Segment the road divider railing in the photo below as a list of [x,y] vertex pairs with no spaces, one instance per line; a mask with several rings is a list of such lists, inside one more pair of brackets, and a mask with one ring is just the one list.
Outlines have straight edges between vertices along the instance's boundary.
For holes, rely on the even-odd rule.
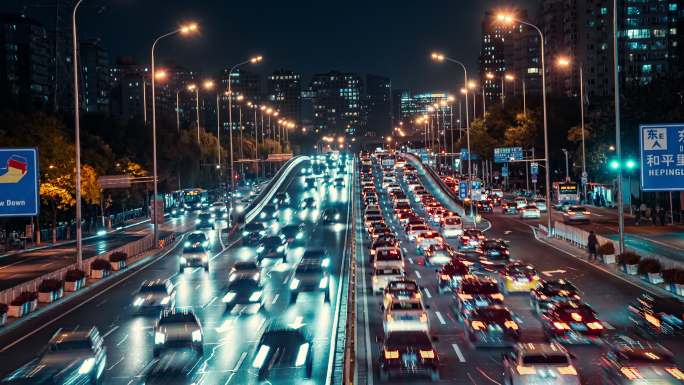
[[355,363],[356,351],[356,325],[357,321],[356,304],[356,297],[357,289],[356,285],[357,279],[357,246],[357,223],[356,219],[360,212],[359,206],[360,202],[356,197],[356,188],[359,174],[355,162],[352,174],[352,199],[351,242],[351,253],[349,261],[349,265],[346,317],[344,355],[344,363],[342,379],[342,385],[349,385],[353,384],[356,367]]
[[442,180],[432,168],[427,165],[425,165],[419,157],[410,153],[402,153],[401,156],[418,169],[422,169],[425,176],[433,181],[436,186],[444,195],[446,199],[439,199],[440,197],[436,196],[446,208],[455,212],[465,219],[465,212],[462,206],[458,204],[459,200],[457,196],[446,186]]
[[261,211],[273,198],[276,192],[288,178],[291,172],[300,165],[310,160],[308,156],[296,156],[287,161],[278,171],[276,174],[268,184],[242,214],[237,219],[237,223],[245,224],[254,220]]
[[[61,285],[61,289],[55,291],[59,292],[58,298],[53,298],[50,303],[62,298],[65,290],[69,298],[71,292],[77,292],[88,285],[88,281],[93,282],[92,275],[94,264],[102,265],[102,261],[110,262],[110,255],[124,256],[124,262],[117,260],[118,269],[104,268],[108,272],[100,277],[105,278],[114,276],[121,267],[130,266],[154,254],[160,249],[176,246],[176,235],[172,234],[162,239],[155,245],[154,235],[150,234],[143,238],[120,247],[84,260],[81,267],[76,263],[65,266],[10,288],[0,291],[0,304],[4,304],[10,307],[18,305],[17,299],[39,294],[42,284],[47,281],[56,282]],[[82,276],[73,283],[67,287],[67,278],[77,270]],[[19,318],[30,313],[28,312],[20,312]],[[31,311],[36,310],[36,306],[32,306]]]

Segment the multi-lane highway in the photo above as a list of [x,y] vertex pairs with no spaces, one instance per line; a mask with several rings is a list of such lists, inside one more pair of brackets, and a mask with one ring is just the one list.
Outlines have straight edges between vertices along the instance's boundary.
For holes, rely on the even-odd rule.
[[[487,221],[486,237],[506,239],[513,260],[520,260],[535,266],[543,279],[564,278],[571,281],[582,291],[584,300],[595,309],[606,330],[607,337],[622,333],[633,336],[635,332],[627,315],[627,306],[639,295],[646,292],[644,288],[607,273],[576,257],[536,239],[532,222],[498,213],[483,215]],[[399,238],[405,257],[407,278],[415,280],[421,288],[423,300],[429,316],[430,334],[436,338],[435,348],[440,359],[441,384],[504,384],[502,354],[511,348],[474,348],[464,336],[464,323],[455,316],[455,298],[451,292],[442,293],[438,292],[435,267],[426,267],[422,257],[417,253],[414,242],[408,240],[403,228],[394,218],[393,209],[386,191],[378,184],[377,191],[386,222]],[[382,296],[370,293],[371,279],[368,274],[370,263],[368,234],[361,224],[356,235],[361,244],[357,257],[360,281],[358,291],[357,348],[358,383],[375,384],[380,383],[379,368],[381,350],[378,341],[383,335]],[[546,340],[538,316],[531,311],[529,293],[506,294],[504,303],[515,315],[521,331],[521,340],[527,342],[541,342]],[[601,370],[596,363],[607,347],[601,342],[597,344],[569,346],[569,350],[576,358],[575,362],[582,384],[603,384]],[[684,346],[680,337],[658,339],[678,357],[684,355]],[[413,210],[421,217],[428,217],[421,205],[412,201]],[[426,378],[400,378],[401,383],[426,383]],[[373,176],[377,184],[382,178],[382,171],[376,165]],[[456,247],[454,239],[447,239],[449,244]],[[403,190],[407,188],[405,183],[400,183]],[[429,191],[435,196],[437,191]]]
[[[300,246],[288,249],[287,263],[267,259],[263,261],[261,277],[264,288],[265,311],[254,314],[240,311],[228,313],[222,299],[226,293],[229,271],[235,262],[255,259],[256,246],[243,246],[239,237],[226,239],[225,223],[205,232],[209,238],[210,264],[208,273],[201,268],[188,268],[179,273],[179,263],[182,247],[176,248],[117,278],[106,288],[91,292],[54,309],[34,320],[30,320],[11,332],[0,336],[1,375],[5,375],[32,359],[57,330],[81,330],[96,326],[104,338],[107,354],[107,362],[101,382],[105,384],[133,384],[159,381],[160,375],[163,383],[240,384],[257,383],[258,370],[253,366],[258,340],[270,322],[277,322],[306,330],[312,335],[313,372],[308,383],[325,384],[332,366],[331,351],[340,300],[340,282],[349,251],[346,247],[349,227],[353,162],[349,160],[340,167],[331,168],[318,178],[314,186],[309,188],[300,172],[306,164],[295,169],[278,191],[289,193],[292,200],[291,207],[279,207],[277,221],[269,222],[268,233],[278,234],[281,227],[291,223],[303,223],[306,237]],[[183,350],[173,351],[158,358],[153,357],[154,337],[153,328],[158,316],[137,315],[132,301],[144,280],[169,279],[176,290],[176,308],[190,309],[197,315],[204,332],[204,353],[198,357],[193,355],[180,371],[166,370],[169,362],[186,360],[189,353]],[[294,304],[290,304],[290,285],[293,273],[304,251],[309,249],[324,249],[330,258],[330,303],[325,303],[322,295],[301,293]],[[276,371],[269,379],[270,383],[303,383],[303,371]],[[319,221],[321,212],[327,208],[336,208],[342,215],[337,224],[323,224]],[[307,197],[313,197],[317,203],[315,208],[300,209],[300,202]],[[334,177],[344,178],[344,186],[330,184]]]

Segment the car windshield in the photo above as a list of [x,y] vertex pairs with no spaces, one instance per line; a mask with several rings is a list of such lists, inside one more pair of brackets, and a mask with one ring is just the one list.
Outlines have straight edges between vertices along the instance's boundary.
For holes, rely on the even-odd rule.
[[202,213],[198,215],[198,218],[201,220],[206,220],[204,221],[211,219],[211,214]]
[[184,247],[183,252],[186,253],[201,253],[205,251],[204,247],[200,245],[201,246],[192,247],[194,246]]
[[411,227],[411,231],[427,231],[428,229],[428,227],[424,225],[416,225]]
[[567,291],[568,292],[575,292],[577,291],[576,287],[572,284],[566,281],[550,281],[552,282],[547,282],[543,285],[542,290],[550,293],[551,292]]
[[442,271],[444,273],[451,275],[464,275],[468,273],[468,267],[463,264],[459,262],[457,263],[453,263],[453,262],[443,266]]
[[320,263],[300,263],[296,269],[297,273],[318,273],[323,271],[323,268]]
[[257,222],[253,222],[246,225],[245,224],[244,230],[250,232],[263,230],[264,229],[264,225],[261,223]]
[[159,323],[161,325],[167,324],[186,323],[196,323],[195,316],[191,313],[171,313],[165,315],[160,318]]
[[399,251],[393,249],[391,250],[379,250],[377,253],[376,259],[379,261],[397,261],[401,260],[401,256],[399,252]]
[[585,305],[580,304],[576,307],[570,306],[561,306],[556,309],[557,314],[562,321],[571,322],[584,322],[591,321],[595,320],[595,314],[592,309]]
[[401,275],[401,270],[399,269],[377,269],[374,271],[374,275]]
[[391,310],[405,311],[406,310],[421,310],[422,306],[420,302],[416,301],[415,302],[411,301],[412,302],[404,301],[396,301],[391,304]]
[[247,261],[248,262],[238,262],[234,264],[233,268],[236,270],[253,270],[257,269],[257,266],[255,262],[251,262]]
[[282,240],[280,237],[276,236],[271,236],[263,239],[262,241],[264,245],[265,246],[269,247],[278,246],[282,244]]
[[203,234],[198,234],[194,233],[196,234],[190,234],[188,237],[188,241],[192,243],[203,242],[206,240],[206,236]]
[[473,280],[469,280],[461,283],[461,292],[468,294],[494,294],[499,293],[498,285],[494,282]]
[[445,224],[450,225],[458,225],[461,223],[460,219],[452,217],[450,217],[445,219]]
[[416,347],[431,346],[430,337],[426,333],[422,332],[391,332],[387,337],[386,344],[393,346],[401,346]]
[[53,352],[57,352],[75,350],[91,349],[92,347],[90,341],[87,339],[83,339],[73,340],[69,339],[64,341],[50,344],[49,350]]
[[426,232],[422,234],[423,239],[424,238],[428,238],[433,239],[431,238],[436,238],[440,237],[440,234],[436,232]]
[[161,284],[157,285],[145,285],[140,288],[140,293],[165,293],[167,292],[166,287],[165,285]]
[[416,283],[414,282],[399,282],[395,281],[389,283],[388,287],[390,291],[418,291],[418,287]]
[[500,247],[505,247],[505,243],[503,241],[495,240],[485,240],[484,243],[484,247],[487,249],[492,249]]
[[473,318],[479,318],[497,322],[503,322],[511,319],[509,311],[504,308],[498,307],[491,307],[485,308],[476,309],[473,314]]
[[570,206],[568,209],[568,211],[580,211],[582,212],[587,211],[586,208],[585,208],[581,206]]
[[656,349],[624,349],[619,352],[620,358],[627,363],[636,364],[674,364],[674,357],[668,352]]
[[322,250],[307,250],[302,257],[302,260],[306,260],[315,259],[320,260],[324,258],[326,253]]
[[507,273],[510,275],[535,275],[536,273],[535,269],[533,267],[525,265],[512,265],[507,268]]
[[525,365],[566,365],[569,363],[566,355],[560,354],[525,354],[522,358],[522,363]]
[[258,287],[258,282],[254,280],[250,279],[239,279],[230,283],[228,287],[228,291],[255,291]]

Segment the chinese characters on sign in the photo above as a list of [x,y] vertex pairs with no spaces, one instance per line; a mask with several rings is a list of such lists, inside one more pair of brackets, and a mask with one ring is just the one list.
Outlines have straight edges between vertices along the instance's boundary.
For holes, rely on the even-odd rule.
[[669,125],[640,125],[641,171],[641,186],[643,191],[665,191],[684,190],[684,124],[673,124]]
[[523,151],[522,147],[506,147],[502,148],[494,148],[494,159],[495,163],[505,163],[511,161],[516,161],[523,160]]

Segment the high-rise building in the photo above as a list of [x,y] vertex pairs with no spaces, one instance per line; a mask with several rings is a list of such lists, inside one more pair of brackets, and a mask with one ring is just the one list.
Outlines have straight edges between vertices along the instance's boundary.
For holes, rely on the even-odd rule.
[[273,105],[280,111],[280,115],[287,119],[294,121],[298,126],[301,121],[301,113],[302,109],[301,96],[302,89],[301,84],[301,75],[292,71],[284,70],[279,70],[268,76],[267,81],[267,97],[268,103]]
[[366,77],[366,104],[364,109],[366,125],[368,130],[376,133],[378,136],[388,134],[392,131],[392,103],[391,80],[385,77],[368,74]]
[[680,45],[684,42],[680,37],[684,31],[677,29],[682,22],[684,1],[678,0],[665,1],[659,0],[627,0],[617,3],[622,5],[620,10],[622,26],[619,36],[621,79],[627,86],[648,84],[656,78],[669,76],[679,70],[679,55]]
[[111,83],[110,79],[109,58],[107,51],[104,49],[98,39],[82,39],[79,45],[80,51],[79,53],[80,59],[79,63],[81,68],[80,77],[80,88],[82,91],[82,110],[89,112],[97,112],[108,113],[110,105],[109,99]]
[[[577,35],[578,42],[574,70],[577,71],[577,64],[582,65],[585,88],[585,94],[590,102],[590,106],[601,104],[611,98],[613,93],[613,69],[612,18],[612,0],[598,0],[590,1],[584,0],[578,2],[577,11],[578,20],[577,25],[579,29]],[[579,94],[578,84],[571,88],[573,94]]]
[[0,108],[9,107],[15,109],[37,109],[48,108],[51,97],[49,42],[46,29],[36,21],[20,15],[0,15]]
[[314,129],[324,133],[354,135],[363,128],[361,100],[362,81],[359,75],[352,73],[343,73],[334,71],[324,74],[317,74],[313,76],[310,88],[313,94],[314,122]]
[[578,2],[584,0],[550,0],[541,2],[541,28],[546,43],[545,48],[547,94],[573,94],[579,85],[579,78],[578,71],[560,68],[555,64],[559,57],[567,57],[574,61],[578,59],[579,30],[578,19]]
[[113,116],[123,121],[135,119],[142,120],[146,118],[151,118],[151,110],[150,103],[151,97],[149,84],[150,76],[150,71],[149,67],[135,63],[132,58],[125,57],[117,59],[116,63],[110,70],[111,91],[110,96],[110,111]]
[[[231,89],[234,95],[243,95],[244,98],[258,103],[263,100],[261,77],[257,74],[252,73],[242,68],[238,68],[232,72],[230,81],[231,83]],[[223,89],[228,89],[228,76],[229,69],[224,69],[222,76],[221,83],[223,85]]]
[[457,121],[456,112],[458,108],[456,99],[451,95],[445,92],[426,92],[413,94],[409,91],[405,90],[400,93],[400,114],[401,118],[399,122],[395,122],[395,125],[403,123],[403,127],[412,127],[414,132],[423,130],[423,124],[416,124],[416,119],[426,116],[430,116],[436,122],[438,119],[440,125],[440,129],[449,130]]

